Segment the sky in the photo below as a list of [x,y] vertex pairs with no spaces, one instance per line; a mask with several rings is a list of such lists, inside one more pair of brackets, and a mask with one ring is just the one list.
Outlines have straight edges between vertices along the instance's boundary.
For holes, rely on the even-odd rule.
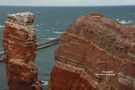
[[110,6],[115,5],[135,5],[135,0],[0,0],[0,5],[6,5],[15,6],[13,5],[18,6],[108,6],[112,5]]

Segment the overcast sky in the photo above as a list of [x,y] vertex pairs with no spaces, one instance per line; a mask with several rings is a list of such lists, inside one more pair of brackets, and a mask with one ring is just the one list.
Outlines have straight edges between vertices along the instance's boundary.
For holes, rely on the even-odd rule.
[[135,5],[135,0],[0,0],[0,5],[16,5],[31,6],[99,6],[114,5]]

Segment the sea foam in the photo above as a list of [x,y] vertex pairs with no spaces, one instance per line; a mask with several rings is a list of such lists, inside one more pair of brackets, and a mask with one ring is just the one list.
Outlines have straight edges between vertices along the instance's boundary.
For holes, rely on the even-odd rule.
[[116,19],[119,23],[124,24],[133,24],[135,22],[132,20],[124,20]]
[[5,26],[0,25],[0,28],[3,28]]
[[48,38],[46,39],[51,40],[55,39],[57,38]]
[[54,31],[53,33],[60,34],[64,33],[59,31]]

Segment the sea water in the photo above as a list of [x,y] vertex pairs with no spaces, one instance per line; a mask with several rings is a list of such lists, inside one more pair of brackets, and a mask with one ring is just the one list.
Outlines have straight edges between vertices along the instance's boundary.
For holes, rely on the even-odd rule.
[[[108,7],[20,7],[14,6],[16,7],[10,6],[0,6],[0,51],[2,51],[3,50],[2,45],[2,36],[4,24],[5,20],[6,21],[8,13],[9,14],[21,12],[33,12],[36,16],[34,23],[34,25],[36,29],[37,38],[37,42],[42,42],[54,39],[55,38],[60,37],[61,34],[67,30],[67,29],[73,21],[82,15],[85,15],[90,13],[97,12],[104,14],[104,16],[114,19],[123,24],[134,24],[135,22],[135,6],[130,6]],[[55,51],[58,46],[59,45],[55,45],[50,47],[38,50],[37,56],[36,59],[36,63],[38,68],[39,74],[39,79],[45,81],[45,82],[49,80],[51,71],[54,65],[55,61],[54,59]],[[5,65],[4,63],[0,63],[0,90],[7,90],[7,85],[6,76]]]

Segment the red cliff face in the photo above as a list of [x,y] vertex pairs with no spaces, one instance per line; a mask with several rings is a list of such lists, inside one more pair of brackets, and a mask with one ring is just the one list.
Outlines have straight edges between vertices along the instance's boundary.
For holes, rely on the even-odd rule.
[[56,58],[56,63],[54,68],[51,74],[51,76],[48,87],[48,90],[135,90],[135,26],[133,25],[122,25],[115,21],[104,17],[103,15],[97,14],[91,14],[93,15],[89,15],[83,16],[76,20],[64,34],[62,35],[60,45],[58,49],[56,51],[55,60]]
[[37,69],[35,65],[35,60],[34,62],[36,55],[36,38],[35,31],[32,25],[34,18],[34,17],[33,13],[29,13],[29,12],[27,13],[20,13],[8,15],[8,18],[6,22],[5,23],[4,31],[3,36],[3,44],[5,56],[4,60],[6,64],[7,75],[9,90],[41,90],[41,86],[38,81],[37,78],[38,74]]

